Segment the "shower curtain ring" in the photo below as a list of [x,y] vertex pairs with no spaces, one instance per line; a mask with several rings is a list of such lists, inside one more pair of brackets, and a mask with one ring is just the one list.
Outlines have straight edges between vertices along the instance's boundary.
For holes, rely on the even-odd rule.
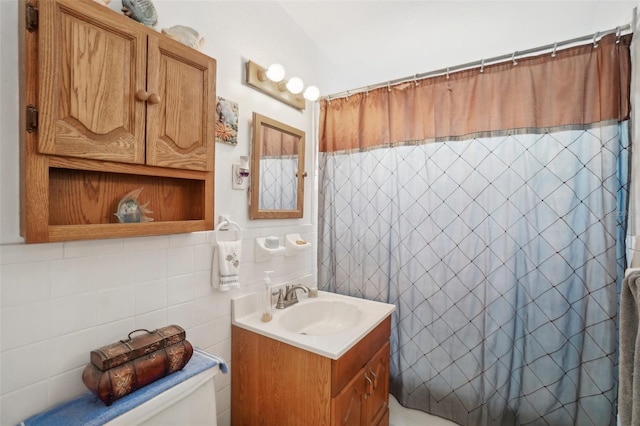
[[418,74],[415,74],[414,77],[414,83],[415,87],[418,87],[419,85],[418,78]]
[[511,61],[512,59],[512,65],[514,65],[514,66],[518,64],[518,63],[515,58],[515,57],[517,53],[517,51],[514,51],[512,55]]
[[481,62],[480,73],[483,73],[484,71],[484,58],[480,60],[482,61]]
[[593,47],[596,48],[597,48],[599,43],[598,44],[597,38],[599,34],[598,32],[595,32],[593,38]]
[[450,70],[448,66],[447,65],[446,72],[446,78],[449,79],[450,77]]
[[554,42],[553,50],[551,56],[551,57],[555,58],[557,55],[557,42]]
[[389,82],[388,80],[387,85],[388,92],[391,92],[390,81]]
[[616,44],[619,44],[620,42],[621,32],[620,27],[616,27]]

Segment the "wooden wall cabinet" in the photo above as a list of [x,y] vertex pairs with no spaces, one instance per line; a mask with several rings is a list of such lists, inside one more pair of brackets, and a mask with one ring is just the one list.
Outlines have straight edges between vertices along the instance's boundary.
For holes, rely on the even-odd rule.
[[339,359],[333,360],[261,335],[236,326],[232,326],[232,422],[233,426],[246,425],[336,425],[363,425],[384,426],[389,424],[388,398],[389,386],[389,355],[390,317],[388,317]]
[[[213,229],[214,162],[216,61],[91,0],[23,0],[20,5],[21,109],[23,129],[21,134],[21,231],[27,243],[177,233]],[[149,202],[154,222],[121,225],[114,215],[119,201],[125,194],[139,187],[144,187],[139,199],[141,203]]]

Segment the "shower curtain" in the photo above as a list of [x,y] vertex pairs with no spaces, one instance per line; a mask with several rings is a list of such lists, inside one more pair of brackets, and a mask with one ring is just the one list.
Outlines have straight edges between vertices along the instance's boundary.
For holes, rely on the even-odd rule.
[[617,321],[618,295],[625,264],[625,249],[629,136],[630,37],[607,36],[598,43],[522,60],[434,78],[322,102],[320,115],[319,288],[395,304],[397,309],[392,318],[391,391],[401,403],[466,425],[615,425],[617,389]]

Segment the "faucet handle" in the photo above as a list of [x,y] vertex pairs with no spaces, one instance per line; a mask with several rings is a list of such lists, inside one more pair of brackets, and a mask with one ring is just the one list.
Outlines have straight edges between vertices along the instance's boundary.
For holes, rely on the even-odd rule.
[[277,303],[276,301],[276,306],[279,310],[280,309],[284,307],[284,303],[285,293],[283,288],[280,288],[280,289],[272,293],[273,296],[278,296]]

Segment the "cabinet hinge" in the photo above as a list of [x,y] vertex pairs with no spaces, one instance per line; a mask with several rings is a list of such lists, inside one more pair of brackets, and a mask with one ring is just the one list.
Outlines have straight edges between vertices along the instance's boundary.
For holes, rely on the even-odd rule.
[[26,29],[30,32],[35,32],[38,28],[38,10],[36,6],[30,3],[26,7]]
[[29,133],[36,131],[38,127],[38,109],[33,105],[28,105],[26,109],[26,128]]

